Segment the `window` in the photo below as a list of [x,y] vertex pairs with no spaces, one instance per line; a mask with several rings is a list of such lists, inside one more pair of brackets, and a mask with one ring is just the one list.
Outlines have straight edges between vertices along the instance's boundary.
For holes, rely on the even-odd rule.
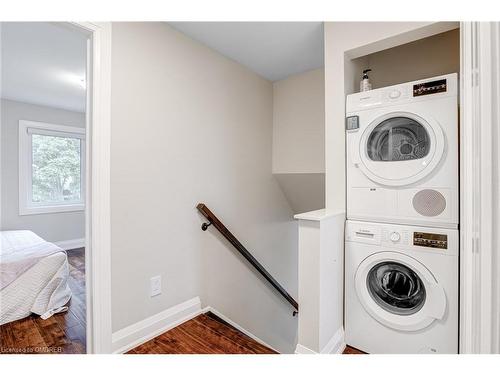
[[85,130],[81,128],[20,120],[19,125],[19,207],[20,215],[75,211],[84,210],[85,188]]

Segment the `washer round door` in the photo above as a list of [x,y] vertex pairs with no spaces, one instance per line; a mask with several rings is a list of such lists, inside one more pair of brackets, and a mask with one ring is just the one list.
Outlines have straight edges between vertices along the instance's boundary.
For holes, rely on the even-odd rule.
[[412,257],[396,252],[380,252],[367,257],[358,267],[355,276],[355,285],[358,298],[365,309],[371,316],[382,324],[394,329],[406,331],[415,331],[425,328],[435,320],[443,319],[446,308],[446,297],[443,289],[425,266]]
[[376,119],[368,126],[360,138],[359,151],[361,162],[359,166],[367,177],[380,184],[392,186],[402,186],[410,184],[422,179],[434,170],[443,156],[445,146],[443,133],[438,123],[430,117],[426,119],[413,113],[405,112],[394,112],[382,116]]

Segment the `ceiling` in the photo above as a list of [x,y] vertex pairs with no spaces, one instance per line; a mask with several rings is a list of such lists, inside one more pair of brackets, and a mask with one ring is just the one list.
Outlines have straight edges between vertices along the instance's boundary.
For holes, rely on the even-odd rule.
[[[81,112],[85,110],[86,35],[65,25],[47,22],[3,22],[1,26],[1,97],[7,99]],[[270,81],[274,81],[323,66],[323,26],[322,22],[174,22],[170,25],[185,34],[243,65]]]
[[323,23],[319,22],[169,22],[171,26],[192,38],[215,50],[229,58],[245,66],[265,78],[271,81],[281,80],[291,75],[322,67],[324,66]]
[[86,97],[85,92],[86,48],[86,35],[68,26],[62,24],[38,22],[3,22],[1,26],[1,91],[2,98],[35,104],[81,112],[85,110]]

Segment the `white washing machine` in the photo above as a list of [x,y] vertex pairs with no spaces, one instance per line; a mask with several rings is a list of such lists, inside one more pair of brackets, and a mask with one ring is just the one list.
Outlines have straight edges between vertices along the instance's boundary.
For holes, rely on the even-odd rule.
[[347,219],[419,225],[448,228],[457,228],[459,215],[458,176],[458,90],[456,73],[354,94],[347,96],[346,136],[347,140]]
[[428,227],[407,226],[356,221],[346,221],[345,292],[345,342],[349,345],[366,352],[386,354],[397,353],[458,353],[458,329],[459,323],[458,292],[458,229],[432,229]]

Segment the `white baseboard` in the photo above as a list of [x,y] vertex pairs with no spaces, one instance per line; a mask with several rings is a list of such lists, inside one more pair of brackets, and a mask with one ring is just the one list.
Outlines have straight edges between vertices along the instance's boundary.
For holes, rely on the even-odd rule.
[[62,241],[54,242],[55,245],[63,249],[64,250],[69,250],[81,248],[85,246],[85,238],[81,238],[79,239],[75,239]]
[[302,345],[298,344],[296,345],[295,354],[318,354],[318,353]]
[[342,354],[345,349],[346,345],[344,338],[344,331],[342,327],[340,327],[325,346],[319,353],[304,346],[299,344],[298,343],[295,350],[295,354]]
[[278,353],[281,353],[276,349],[274,348],[269,344],[241,326],[221,313],[213,307],[207,306],[200,312],[205,313],[209,311],[216,315],[231,325],[238,330],[256,341],[261,344],[273,350]]
[[165,332],[202,313],[201,304],[199,297],[194,298],[172,307],[157,314],[122,329],[112,334],[112,349],[113,353],[123,353]]
[[342,354],[345,349],[346,345],[344,335],[344,331],[343,327],[340,327],[325,346],[321,351],[321,354]]
[[185,322],[186,321],[209,311],[216,315],[228,323],[241,332],[263,345],[279,353],[280,352],[270,345],[212,307],[206,307],[201,310],[201,302],[198,296],[192,299],[172,307],[153,316],[124,328],[112,334],[112,352],[116,354],[124,353],[129,350],[140,345]]

